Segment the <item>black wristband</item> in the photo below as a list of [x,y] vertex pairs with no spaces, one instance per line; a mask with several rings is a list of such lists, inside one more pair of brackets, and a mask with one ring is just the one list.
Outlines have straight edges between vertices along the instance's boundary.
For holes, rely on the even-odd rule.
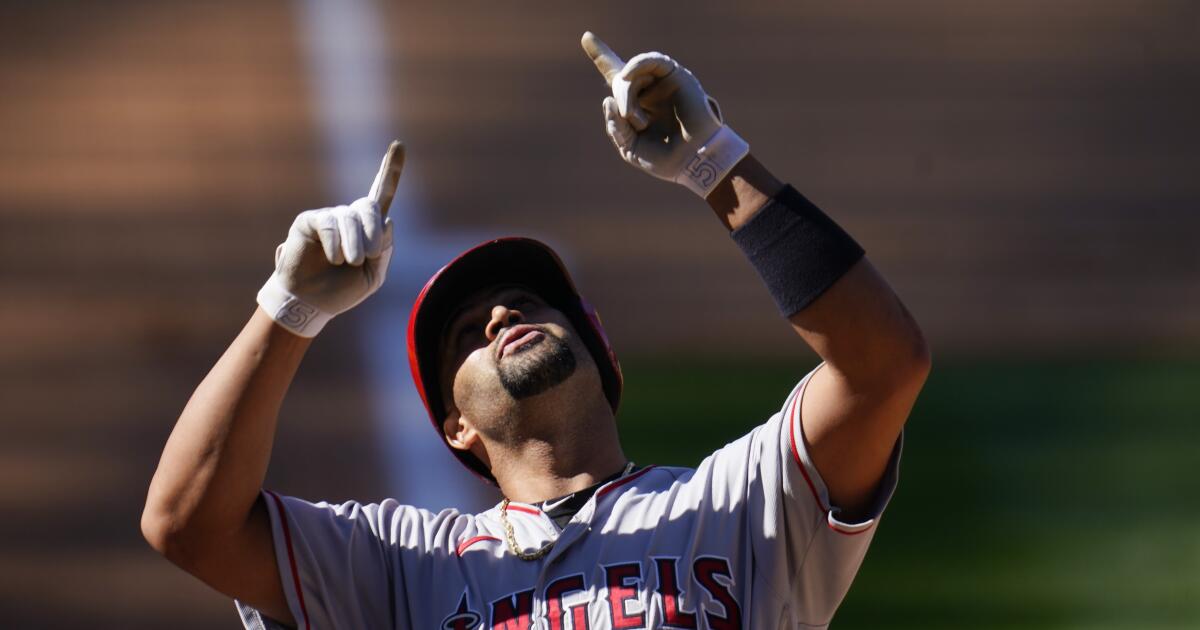
[[732,232],[731,236],[760,275],[783,315],[788,317],[806,308],[865,255],[863,248],[831,219],[789,184],[744,224]]

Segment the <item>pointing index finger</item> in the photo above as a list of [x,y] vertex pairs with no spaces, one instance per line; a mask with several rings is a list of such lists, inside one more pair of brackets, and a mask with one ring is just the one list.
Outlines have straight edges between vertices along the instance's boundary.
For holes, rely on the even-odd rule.
[[584,50],[604,77],[607,83],[611,85],[613,79],[618,72],[624,67],[625,63],[610,47],[589,31],[584,33],[581,39],[581,44]]
[[397,189],[405,158],[405,149],[403,143],[398,140],[393,140],[384,157],[379,171],[372,185],[368,196],[377,206],[381,214],[386,217]]

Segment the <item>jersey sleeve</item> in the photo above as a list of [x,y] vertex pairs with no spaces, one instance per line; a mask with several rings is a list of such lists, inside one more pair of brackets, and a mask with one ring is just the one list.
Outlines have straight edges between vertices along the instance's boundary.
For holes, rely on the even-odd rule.
[[809,627],[824,627],[846,594],[868,548],[876,525],[896,486],[901,445],[898,440],[868,516],[855,522],[841,518],[839,508],[830,503],[827,489],[806,448],[800,418],[801,403],[807,384],[823,364],[805,376],[792,390],[781,410],[746,436],[716,452],[697,472],[709,467],[706,473],[717,511],[724,505],[741,519],[741,524],[749,530],[754,568],[755,591],[781,600],[791,623]]
[[[426,555],[436,547],[446,545],[456,525],[455,513],[449,510],[436,514],[387,500],[379,504],[344,503],[337,505],[322,502],[314,503],[265,491],[262,496],[270,516],[275,555],[287,604],[300,630],[315,628],[354,628],[397,627],[396,620],[407,617],[406,602],[394,594],[404,592],[405,555]],[[254,630],[267,630],[284,627],[255,610],[237,602],[244,627]]]

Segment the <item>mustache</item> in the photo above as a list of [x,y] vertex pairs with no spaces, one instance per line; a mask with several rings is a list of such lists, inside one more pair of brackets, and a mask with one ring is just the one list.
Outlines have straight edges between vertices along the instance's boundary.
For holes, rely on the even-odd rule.
[[505,346],[510,342],[510,338],[516,335],[524,334],[535,330],[547,336],[555,336],[543,325],[521,323],[506,329],[496,338],[496,346],[493,352],[493,357],[497,363],[503,358],[502,354]]
[[505,390],[516,400],[532,397],[544,392],[568,379],[576,371],[577,361],[575,354],[566,341],[547,332],[541,342],[537,346],[506,358],[497,365],[500,383]]

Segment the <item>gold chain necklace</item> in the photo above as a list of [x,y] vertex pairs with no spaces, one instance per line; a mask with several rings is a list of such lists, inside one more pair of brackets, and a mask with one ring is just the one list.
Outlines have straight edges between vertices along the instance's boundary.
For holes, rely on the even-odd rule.
[[[550,541],[536,551],[530,552],[523,552],[517,544],[513,527],[507,516],[508,507],[510,502],[506,496],[500,506],[500,519],[505,531],[506,541],[510,551],[520,559],[526,561],[534,561],[542,558],[548,554],[555,544],[556,539]],[[634,466],[634,462],[629,462],[621,474],[622,477],[629,474]]]
[[503,525],[505,531],[506,539],[510,551],[520,559],[527,561],[532,561],[540,559],[546,555],[553,547],[555,540],[552,540],[536,551],[527,553],[520,550],[516,542],[513,528],[507,516],[507,510],[509,503],[509,499],[505,498],[502,502],[500,508],[500,519]]

